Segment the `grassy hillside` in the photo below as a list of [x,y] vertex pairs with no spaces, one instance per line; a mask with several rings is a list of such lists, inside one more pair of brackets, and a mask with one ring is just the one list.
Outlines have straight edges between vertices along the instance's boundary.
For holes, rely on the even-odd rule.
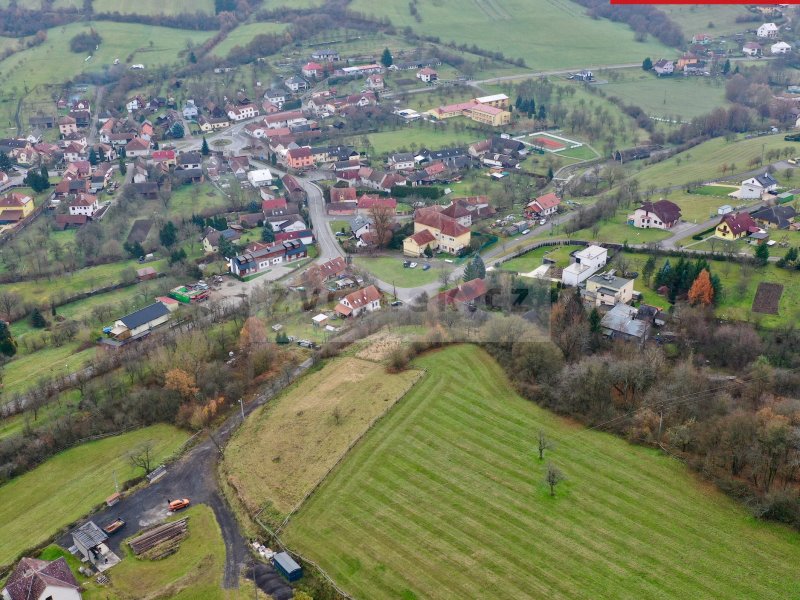
[[[754,521],[742,507],[696,480],[680,463],[648,449],[632,446],[611,435],[586,431],[518,397],[510,387],[499,366],[479,348],[458,345],[417,360],[429,372],[383,422],[371,432],[290,523],[283,540],[317,562],[353,596],[367,598],[776,598],[796,597],[800,535],[780,527]],[[545,466],[537,457],[536,434],[542,428],[556,443],[546,458],[562,469],[567,478],[551,498],[543,481]]]
[[114,472],[120,484],[142,474],[140,469],[134,469],[125,455],[143,442],[152,441],[154,445],[154,465],[173,453],[187,437],[185,433],[169,425],[158,425],[80,445],[57,455],[40,466],[0,487],[0,565],[8,564],[22,551],[43,541],[63,527],[80,518],[114,492]]
[[107,12],[119,12],[123,14],[132,14],[155,15],[162,14],[171,15],[185,13],[195,13],[200,12],[208,14],[214,14],[214,0],[171,0],[167,2],[160,0],[139,0],[130,3],[117,0],[93,0],[94,11],[98,13]]
[[248,420],[227,447],[224,468],[229,480],[238,491],[245,504],[255,511],[268,504],[280,515],[289,512],[319,480],[346,450],[349,444],[366,430],[372,420],[379,416],[413,385],[420,373],[416,371],[409,371],[396,375],[387,375],[383,365],[354,358],[342,358],[327,363],[324,368],[306,377],[278,400],[261,408]]
[[[737,174],[754,168],[747,165],[750,160],[761,156],[763,151],[788,147],[795,147],[800,155],[800,144],[784,141],[784,134],[777,134],[727,142],[724,138],[714,138],[674,157],[651,166],[642,168],[636,177],[644,187],[652,185],[659,187],[675,186],[695,181],[706,181],[724,177],[720,168],[724,164],[735,165]],[[732,179],[728,174],[725,179]]]
[[232,48],[236,46],[244,46],[250,42],[256,35],[280,33],[286,30],[287,25],[283,23],[270,23],[261,22],[241,25],[230,32],[225,39],[213,48],[213,54],[220,57],[226,57]]
[[410,13],[409,4],[404,2],[376,4],[373,0],[355,0],[350,5],[354,10],[389,18],[394,25],[400,27],[410,26],[421,34],[438,36],[444,41],[453,41],[503,53],[507,57],[516,58],[523,57],[531,69],[576,68],[642,61],[643,56],[666,54],[669,50],[656,41],[635,42],[633,32],[625,25],[603,20],[593,20],[586,16],[584,8],[567,0],[539,0],[534,6],[527,0],[419,0],[414,3],[421,18],[419,23]]

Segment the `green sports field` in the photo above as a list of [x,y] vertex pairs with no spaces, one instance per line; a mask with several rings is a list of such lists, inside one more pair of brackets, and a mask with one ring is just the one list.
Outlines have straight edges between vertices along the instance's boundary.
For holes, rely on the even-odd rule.
[[0,487],[0,565],[8,564],[22,551],[44,541],[63,527],[80,518],[114,492],[114,471],[120,484],[142,473],[131,466],[126,454],[144,442],[152,441],[154,445],[154,465],[173,453],[188,436],[176,428],[166,425],[156,425],[125,434],[83,444],[53,457],[40,466]]
[[410,26],[419,33],[458,43],[474,44],[483,49],[501,52],[507,57],[525,59],[529,68],[539,70],[563,68],[578,68],[639,62],[647,55],[657,56],[670,53],[669,49],[651,38],[645,43],[635,42],[633,31],[626,25],[602,19],[594,20],[587,16],[583,7],[568,0],[538,0],[534,5],[528,0],[418,0],[414,5],[422,20],[418,22],[411,14],[407,2],[377,3],[372,0],[355,0],[349,5],[353,10],[388,18],[398,28]]
[[[498,365],[477,347],[455,346],[416,360],[429,373],[361,443],[296,516],[285,531],[284,542],[317,562],[347,591],[358,598],[733,598],[786,599],[798,595],[797,561],[800,557],[800,535],[787,529],[753,520],[742,507],[700,482],[680,463],[655,451],[631,445],[611,435],[587,431],[516,396]],[[537,458],[536,435],[541,428],[556,442],[548,457],[568,478],[551,498],[543,482],[544,464]]]

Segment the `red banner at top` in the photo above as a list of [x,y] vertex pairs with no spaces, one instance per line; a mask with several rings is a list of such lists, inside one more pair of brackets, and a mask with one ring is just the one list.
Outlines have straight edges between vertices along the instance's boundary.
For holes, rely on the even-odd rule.
[[[615,5],[697,5],[701,6],[712,5],[750,5],[754,4],[752,0],[708,0],[704,2],[699,2],[696,0],[610,0],[610,4]],[[759,1],[757,5],[772,5],[789,4],[796,5],[800,4],[800,0],[768,0],[764,1]]]

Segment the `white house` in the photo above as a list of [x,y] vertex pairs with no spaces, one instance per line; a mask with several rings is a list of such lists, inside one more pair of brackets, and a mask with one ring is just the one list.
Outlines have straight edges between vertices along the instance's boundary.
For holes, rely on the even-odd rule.
[[356,316],[365,312],[372,312],[380,309],[380,304],[381,294],[374,285],[370,285],[346,296],[342,298],[335,308],[336,312],[345,317]]
[[757,37],[762,38],[776,38],[778,34],[778,26],[774,23],[763,23],[757,30]]
[[416,77],[425,83],[430,83],[436,81],[438,78],[438,74],[433,68],[425,67],[417,72]]
[[99,205],[97,197],[94,195],[81,193],[69,205],[69,215],[83,215],[91,217],[99,210]]
[[290,91],[295,92],[308,89],[309,85],[307,81],[301,77],[296,76],[292,76],[285,81],[285,85]]
[[193,99],[189,99],[183,108],[182,112],[184,119],[195,119],[198,115],[198,109]]
[[389,156],[387,163],[388,167],[393,170],[398,171],[413,170],[416,164],[413,153],[396,153]]
[[253,104],[241,105],[243,106],[229,107],[227,114],[232,121],[239,121],[258,116],[259,112],[258,108]]
[[53,561],[47,561],[25,557],[21,560],[6,581],[5,586],[0,593],[0,597],[4,600],[81,600],[80,587],[63,556]]
[[746,42],[742,48],[743,53],[748,56],[757,56],[762,53],[762,49],[761,45],[757,42]]
[[142,105],[138,97],[131,98],[126,104],[126,108],[127,112],[131,113],[140,109]]
[[562,283],[566,285],[577,286],[599,270],[607,263],[608,257],[607,250],[601,246],[591,245],[584,249],[576,252],[572,255],[575,261],[562,271]]
[[765,173],[743,181],[739,190],[729,195],[734,197],[744,199],[750,199],[761,198],[764,194],[777,189],[778,183],[770,173]]
[[247,176],[248,180],[253,187],[259,187],[271,185],[272,181],[272,176],[269,169],[260,169],[247,172]]
[[264,94],[264,99],[268,101],[276,106],[280,109],[286,101],[286,93],[280,90],[276,89],[269,89]]
[[635,210],[633,214],[628,216],[628,223],[638,228],[670,229],[679,222],[681,215],[681,210],[677,205],[670,201],[663,199],[654,203],[649,201],[644,203],[640,207]]
[[658,76],[669,75],[673,74],[674,70],[674,62],[670,60],[664,59],[660,59],[653,65],[653,69],[657,74]]
[[774,55],[785,54],[791,51],[792,47],[785,42],[781,41],[776,43],[771,46],[771,53]]

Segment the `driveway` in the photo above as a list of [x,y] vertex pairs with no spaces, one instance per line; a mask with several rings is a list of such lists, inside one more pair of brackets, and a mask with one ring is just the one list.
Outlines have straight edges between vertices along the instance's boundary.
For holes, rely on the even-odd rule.
[[[251,557],[247,542],[241,534],[236,519],[220,493],[216,477],[219,452],[214,441],[223,447],[242,420],[238,410],[209,437],[192,448],[176,462],[168,466],[166,475],[154,483],[143,487],[126,497],[115,506],[105,508],[89,518],[101,527],[117,518],[122,518],[127,522],[122,532],[110,537],[108,544],[118,554],[121,542],[141,529],[161,522],[170,514],[167,508],[168,499],[188,497],[193,504],[205,504],[211,507],[219,524],[226,549],[223,587],[229,589],[238,588],[238,583],[243,567],[249,563]],[[277,600],[287,600],[293,596],[293,590],[271,565],[257,562],[256,582],[263,591]],[[280,381],[270,386],[265,386],[255,400],[244,406],[245,416],[277,395],[284,387]],[[308,359],[297,367],[292,376],[293,381],[312,366],[312,360]],[[67,534],[56,541],[67,549],[72,545],[71,535]]]

